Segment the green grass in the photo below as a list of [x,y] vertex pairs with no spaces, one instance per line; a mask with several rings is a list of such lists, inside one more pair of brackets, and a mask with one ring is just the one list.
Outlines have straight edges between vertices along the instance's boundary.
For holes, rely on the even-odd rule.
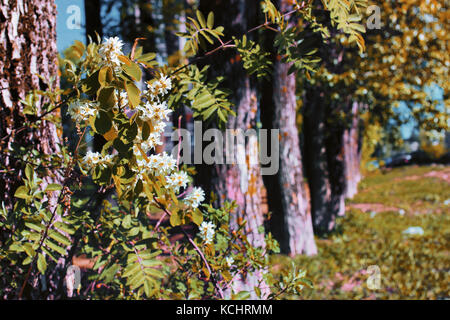
[[[424,167],[404,167],[395,169],[385,173],[372,174],[361,182],[358,194],[349,203],[380,203],[385,205],[403,209],[411,213],[425,212],[429,213],[441,210],[444,201],[450,197],[450,188],[448,183],[441,179],[433,177],[422,177],[426,174],[432,171],[443,171],[446,167],[430,166]],[[417,180],[405,180],[409,177],[417,176]]]
[[[445,170],[438,167],[408,167],[395,169],[384,174],[380,173],[369,176],[361,183],[360,191],[351,203],[378,203],[404,209],[406,214],[400,215],[398,211],[380,212],[371,218],[371,213],[365,213],[351,208],[344,217],[339,219],[336,232],[327,239],[317,239],[319,254],[313,257],[298,256],[294,260],[297,266],[307,271],[307,277],[314,282],[314,289],[305,288],[301,297],[284,297],[290,299],[450,299],[450,280],[449,276],[450,266],[450,206],[442,203],[450,197],[450,184],[440,179],[419,177],[415,180],[404,180],[409,176],[421,176],[431,171]],[[370,290],[367,284],[369,275],[365,273],[370,265],[378,266],[381,273],[381,285],[379,290]],[[281,269],[289,268],[292,259],[282,255],[273,257],[273,272],[276,273]],[[423,227],[424,235],[407,236],[401,233],[410,226]]]

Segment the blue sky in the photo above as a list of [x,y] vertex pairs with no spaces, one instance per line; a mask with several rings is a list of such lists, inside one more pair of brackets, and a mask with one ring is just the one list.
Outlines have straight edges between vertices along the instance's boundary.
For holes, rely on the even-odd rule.
[[[85,23],[84,4],[84,0],[56,0],[57,10],[58,10],[57,21],[57,44],[59,52],[63,52],[64,49],[68,47],[72,44],[74,40],[85,42],[85,36],[84,27]],[[77,19],[76,14],[78,11],[80,14],[79,19]],[[74,24],[79,21],[79,25]]]

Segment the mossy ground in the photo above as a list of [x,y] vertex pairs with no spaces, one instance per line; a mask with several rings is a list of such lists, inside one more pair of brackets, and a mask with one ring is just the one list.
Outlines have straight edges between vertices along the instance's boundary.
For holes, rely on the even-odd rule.
[[[313,257],[299,256],[293,259],[282,255],[273,256],[272,272],[276,274],[282,269],[289,268],[293,260],[298,267],[307,270],[307,277],[314,282],[314,288],[304,288],[302,296],[283,297],[287,299],[450,299],[450,202],[450,184],[446,178],[450,167],[434,166],[425,167],[406,167],[370,174],[360,184],[359,192],[354,199],[347,201],[348,210],[345,217],[339,218],[336,231],[326,239],[317,239],[319,254]],[[381,274],[380,288],[376,290],[369,289],[367,281],[369,277],[367,271],[369,266],[378,266]],[[423,235],[404,235],[402,231],[413,226],[421,227],[424,231]],[[353,208],[362,205],[377,204],[379,211],[364,211]]]

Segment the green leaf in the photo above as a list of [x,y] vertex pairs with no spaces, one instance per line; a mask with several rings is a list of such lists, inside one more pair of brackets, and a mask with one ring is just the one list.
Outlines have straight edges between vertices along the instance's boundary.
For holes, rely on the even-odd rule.
[[129,66],[125,64],[122,67],[123,71],[128,75],[134,80],[136,81],[140,81],[142,77],[142,71],[138,64],[137,64],[133,62]]
[[58,191],[62,189],[62,186],[58,184],[49,184],[45,190],[46,192],[51,191]]
[[171,216],[170,217],[170,222],[173,227],[181,225],[182,222],[181,221],[180,213],[178,212],[172,212]]
[[133,109],[139,105],[141,101],[140,96],[140,91],[137,87],[133,82],[126,82],[125,84],[125,88],[127,92],[128,96],[128,101],[129,99],[130,104]]
[[45,274],[45,272],[47,268],[47,263],[45,258],[43,254],[39,252],[37,262],[37,267],[38,269],[41,274]]
[[192,216],[193,222],[199,226],[200,226],[203,221],[203,215],[201,211],[197,208],[194,210],[193,211]]
[[95,120],[95,129],[98,133],[103,135],[110,131],[110,130],[112,126],[112,121],[107,113],[103,111],[99,111]]
[[196,13],[198,20],[202,28],[206,28],[206,22],[204,16],[201,12],[202,11],[197,10]]
[[250,298],[250,293],[247,291],[240,291],[239,293],[232,295],[232,300],[246,300]]
[[105,88],[101,89],[98,95],[98,100],[103,108],[107,110],[110,109],[115,106],[116,102],[115,93],[115,88],[111,87],[107,87],[109,88]]
[[34,171],[31,165],[29,164],[27,164],[25,169],[25,173],[27,180],[32,181],[33,181],[34,175]]
[[25,186],[20,186],[16,191],[14,195],[15,197],[23,199],[29,199],[28,191],[29,191],[27,187]]
[[212,29],[214,25],[214,13],[212,11],[208,14],[207,23],[207,27],[210,29]]

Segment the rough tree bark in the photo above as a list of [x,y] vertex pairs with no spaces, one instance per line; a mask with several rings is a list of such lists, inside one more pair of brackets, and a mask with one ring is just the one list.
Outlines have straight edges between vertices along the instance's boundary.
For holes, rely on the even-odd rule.
[[[47,84],[38,77],[39,75],[46,79],[55,78],[54,85],[58,85],[58,72],[56,38],[56,7],[53,0],[2,0],[0,8],[0,78],[1,95],[0,100],[0,127],[1,145],[0,162],[2,167],[0,183],[0,193],[7,207],[11,207],[15,190],[22,181],[24,164],[17,146],[25,146],[32,147],[45,154],[53,154],[58,152],[61,141],[55,125],[47,121],[43,121],[39,131],[28,128],[23,128],[25,118],[20,100],[25,99],[27,93],[33,90],[48,90]],[[45,99],[40,99],[35,103],[37,114],[41,114]],[[62,178],[58,176],[58,172],[54,172],[55,176],[49,177],[45,183],[56,183]]]
[[[198,174],[208,180],[203,182],[199,181],[207,190],[211,192],[210,185],[215,193],[219,195],[221,203],[226,199],[236,201],[238,207],[237,211],[231,218],[231,227],[235,227],[239,218],[245,219],[247,223],[245,231],[249,240],[253,246],[265,247],[264,234],[259,232],[259,228],[264,225],[264,221],[262,209],[262,191],[263,185],[260,166],[258,161],[258,141],[255,137],[245,140],[244,144],[236,144],[233,151],[235,155],[245,156],[243,164],[217,165],[213,167],[200,166]],[[233,101],[235,105],[236,117],[230,117],[226,129],[239,129],[244,130],[256,128],[258,103],[256,86],[246,74],[234,51],[220,51],[207,63],[212,65],[215,75],[225,75],[226,81],[223,86],[232,90]],[[227,39],[234,35],[241,35],[250,28],[257,25],[257,15],[259,6],[249,1],[241,0],[205,0],[200,2],[200,10],[206,14],[211,11],[215,12],[216,24],[224,26]],[[232,286],[235,291],[245,290],[251,292],[252,298],[256,298],[254,287],[263,282],[261,271],[238,278]],[[263,296],[267,293],[267,289],[262,289]]]
[[[31,90],[48,90],[48,85],[39,76],[46,80],[55,79],[53,83],[55,87],[59,84],[56,41],[56,7],[53,0],[2,0],[0,7],[0,80],[1,93],[0,100],[0,134],[1,138],[0,151],[0,160],[1,170],[0,189],[1,199],[8,209],[12,208],[15,200],[13,196],[17,187],[23,183],[24,171],[25,164],[23,160],[33,148],[43,156],[56,154],[60,152],[59,144],[61,144],[60,131],[53,122],[41,120],[38,129],[24,127],[26,117],[23,112],[23,106],[20,102]],[[46,281],[42,281],[40,288],[37,293],[33,291],[33,297],[40,293],[43,298],[60,283],[58,277],[48,276]],[[53,169],[48,171],[40,187],[44,190],[49,183],[62,183],[62,174],[60,170]],[[35,103],[36,111],[38,115],[42,114],[47,100],[40,97]],[[55,274],[63,269],[65,262],[62,258],[50,273]],[[56,206],[57,193],[48,197],[50,210]],[[31,297],[30,287],[27,286],[25,296]],[[33,116],[29,116],[29,120],[33,120]],[[58,116],[56,110],[53,115]]]
[[[270,223],[271,229],[280,244],[282,252],[292,255],[302,254],[313,255],[317,253],[317,249],[314,238],[312,222],[306,184],[304,180],[302,157],[300,149],[299,132],[296,122],[297,107],[296,94],[296,74],[288,74],[289,64],[282,63],[275,58],[272,82],[264,84],[262,100],[264,105],[262,113],[266,127],[280,130],[279,162],[279,171],[277,175],[264,177],[265,183],[268,190],[269,207],[273,214]],[[279,0],[277,4],[282,12],[289,11],[289,2]],[[268,38],[268,45],[271,46],[272,41]]]

